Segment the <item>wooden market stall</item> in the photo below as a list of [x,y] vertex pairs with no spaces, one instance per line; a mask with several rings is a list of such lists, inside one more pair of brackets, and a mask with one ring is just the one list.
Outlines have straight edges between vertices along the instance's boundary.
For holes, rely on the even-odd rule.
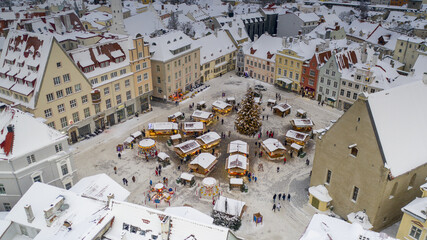
[[267,104],[267,106],[275,106],[276,104],[276,100],[272,99],[268,99]]
[[240,140],[236,140],[231,142],[230,142],[228,146],[228,150],[227,152],[231,155],[236,154],[240,154],[246,156],[249,154],[249,147],[247,143]]
[[226,103],[233,105],[237,104],[236,103],[236,99],[233,97],[227,97],[226,99]]
[[181,112],[177,112],[169,116],[168,117],[168,122],[177,122],[179,120],[184,120],[185,116],[185,114]]
[[294,152],[296,152],[297,156],[301,156],[299,155],[302,154],[303,150],[303,146],[300,145],[296,143],[292,143],[290,147],[291,147],[291,151]]
[[308,119],[292,119],[290,122],[294,130],[308,132],[312,131],[314,124],[312,120]]
[[183,121],[181,130],[183,134],[188,136],[191,135],[201,135],[206,131],[206,127],[204,123],[200,122],[184,122]]
[[189,163],[189,168],[193,170],[194,172],[205,175],[212,171],[213,168],[216,164],[218,162],[216,156],[213,155],[209,153],[201,153],[194,158],[194,160]]
[[149,123],[148,126],[148,130],[149,136],[166,135],[170,135],[179,133],[178,132],[178,125],[177,123],[169,122],[159,122],[155,123]]
[[174,146],[174,150],[179,156],[183,158],[189,155],[193,155],[202,148],[196,140],[189,140],[187,141],[182,143]]
[[229,113],[232,109],[232,105],[227,103],[220,100],[216,100],[216,101],[212,103],[212,111],[221,114],[225,114]]
[[171,136],[170,137],[171,142],[172,140],[172,144],[176,144],[174,145],[181,143],[182,141],[182,136],[180,134],[176,134]]
[[214,117],[213,113],[204,111],[196,110],[195,110],[192,115],[191,118],[192,116],[193,121],[202,122],[208,125],[213,122]]
[[243,180],[242,178],[238,178],[232,177],[234,178],[230,178],[230,182],[229,182],[231,190],[232,189],[236,188],[241,189],[241,188],[243,185]]
[[133,145],[135,141],[136,140],[132,137],[129,137],[125,139],[123,143],[123,144],[125,148],[131,148]]
[[307,118],[307,113],[306,111],[302,109],[298,109],[296,115],[296,116],[304,119]]
[[286,148],[276,139],[271,138],[264,140],[261,145],[264,150],[270,158],[277,158],[284,157],[286,150]]
[[245,156],[238,154],[233,154],[235,155],[230,155],[226,160],[225,167],[229,175],[234,176],[243,176],[248,172],[249,168],[249,159]]
[[291,144],[294,143],[298,144],[302,146],[305,146],[307,142],[308,142],[310,138],[309,134],[304,133],[292,130],[288,130],[285,136],[286,140],[285,140],[287,144]]
[[209,132],[201,136],[197,137],[197,140],[203,149],[206,150],[211,148],[219,144],[221,140],[221,139],[220,135],[215,132]]
[[138,141],[142,139],[142,133],[141,131],[137,131],[133,133],[130,135],[130,136],[134,138],[135,141]]
[[289,104],[285,103],[279,103],[273,107],[273,113],[282,117],[283,117],[291,113],[291,106]]
[[158,153],[157,158],[158,156],[158,161],[161,162],[167,163],[170,162],[170,156],[167,154],[163,152],[159,152],[161,153]]
[[186,172],[185,172],[181,173],[181,174],[179,178],[180,183],[185,186],[188,185],[189,187],[194,186],[192,185],[196,182],[195,181],[194,175]]
[[199,110],[203,110],[202,109],[206,108],[206,102],[205,101],[201,101],[196,104],[196,108]]

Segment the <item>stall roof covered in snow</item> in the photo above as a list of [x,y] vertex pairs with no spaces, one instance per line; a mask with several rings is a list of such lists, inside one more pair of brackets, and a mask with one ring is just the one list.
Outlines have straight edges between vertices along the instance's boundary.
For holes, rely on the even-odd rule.
[[193,208],[189,207],[167,207],[164,212],[167,214],[178,216],[184,218],[203,223],[208,224],[213,224],[213,218]]
[[242,152],[240,153],[248,154],[249,152],[248,145],[247,143],[240,140],[236,140],[229,143],[229,153]]
[[209,167],[216,159],[217,158],[213,155],[209,153],[202,153],[198,155],[197,156],[194,160],[189,163],[193,165],[198,165],[205,169]]
[[289,104],[285,103],[281,103],[277,104],[277,105],[273,107],[273,109],[277,109],[282,112],[284,112],[289,109],[291,109],[291,106]]
[[228,214],[229,215],[240,217],[242,213],[243,209],[245,205],[245,202],[229,198],[222,196],[220,196],[220,197],[216,202],[214,207],[213,210],[216,211]]
[[188,172],[183,172],[182,174],[181,172],[180,178],[185,179],[183,180],[191,181],[194,177],[194,175],[192,174],[186,173]]
[[231,107],[231,105],[225,102],[220,100],[217,100],[213,102],[212,105],[214,107],[221,109],[226,109],[227,107]]
[[197,139],[200,139],[204,144],[208,144],[218,140],[221,139],[221,138],[218,133],[214,132],[210,131],[212,132],[209,132],[201,136],[197,137]]
[[207,118],[213,117],[213,113],[204,111],[197,110],[193,112],[192,116],[195,117],[205,119],[209,119]]
[[151,130],[178,130],[178,125],[177,123],[169,122],[158,122],[156,123],[149,123],[148,125],[148,129]]
[[271,152],[273,152],[277,150],[286,150],[286,149],[279,141],[279,140],[272,138],[270,138],[263,141],[264,146]]
[[95,175],[83,178],[69,190],[83,197],[87,197],[101,200],[106,201],[109,199],[106,197],[110,194],[114,194],[114,199],[121,201],[125,201],[130,194],[130,192],[124,188],[119,184],[107,175],[103,173],[101,174]]
[[182,143],[175,146],[173,147],[178,148],[183,152],[186,153],[191,151],[200,147],[199,143],[195,140],[189,140],[187,141]]
[[312,218],[303,235],[299,240],[319,240],[342,239],[353,239],[386,240],[396,240],[393,238],[389,237],[384,233],[379,233],[372,231],[368,230],[364,230],[359,224],[352,224],[340,219],[332,217],[322,214],[315,214]]
[[236,168],[247,169],[248,160],[247,157],[244,156],[239,154],[234,154],[236,155],[230,155],[228,158],[228,162],[227,169]]
[[[422,81],[412,83],[389,89],[369,95],[368,100],[370,112],[376,128],[379,144],[383,153],[385,166],[389,168],[393,177],[397,177],[418,167],[427,163],[427,150],[424,137],[427,133],[427,124],[408,124],[408,116],[414,119],[421,123],[427,123],[427,111],[420,110],[418,106],[422,106],[427,104],[427,84]],[[395,139],[405,139],[405,141],[395,141]],[[402,151],[402,149],[410,149],[410,151]],[[394,111],[389,108],[393,106]],[[407,159],[407,161],[402,161],[402,159]]]
[[303,141],[305,141],[309,136],[308,134],[292,130],[288,130],[286,134],[286,138],[287,137]]
[[312,126],[315,124],[311,121],[313,120],[307,119],[292,119],[291,121],[292,125],[296,126],[297,127],[303,127]]
[[67,136],[39,121],[29,114],[13,108],[6,106],[4,110],[0,112],[0,159],[9,159],[26,155],[26,154],[68,138]]
[[202,122],[184,122],[182,126],[183,126],[183,129],[187,131],[194,130],[203,130],[204,128],[204,123]]
[[170,156],[164,152],[160,152],[160,154],[159,152],[157,156],[161,159],[164,160],[168,158],[170,158]]

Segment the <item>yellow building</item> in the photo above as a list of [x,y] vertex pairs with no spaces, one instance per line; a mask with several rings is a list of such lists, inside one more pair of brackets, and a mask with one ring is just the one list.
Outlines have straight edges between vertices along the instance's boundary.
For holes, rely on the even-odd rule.
[[297,52],[288,48],[286,48],[277,52],[276,57],[276,70],[275,74],[276,78],[276,84],[291,91],[298,92],[300,91],[300,81],[302,73],[302,66],[304,61],[305,61],[304,57],[300,56]]
[[427,184],[423,184],[425,185],[421,185],[422,197],[415,199],[407,205],[402,208],[403,215],[396,238],[404,240],[405,239],[427,239],[427,217],[426,213],[427,209]]

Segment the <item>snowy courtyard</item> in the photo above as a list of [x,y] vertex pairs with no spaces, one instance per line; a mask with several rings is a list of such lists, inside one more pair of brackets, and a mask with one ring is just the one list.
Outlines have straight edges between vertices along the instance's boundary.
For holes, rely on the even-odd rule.
[[[258,135],[250,137],[239,134],[234,130],[234,124],[237,114],[234,110],[226,115],[221,116],[206,128],[211,131],[227,135],[215,148],[215,152],[219,152],[218,162],[208,176],[216,179],[219,183],[219,188],[222,196],[242,201],[246,203],[247,208],[242,217],[242,225],[236,234],[246,239],[298,239],[303,233],[312,216],[317,211],[308,204],[308,195],[309,179],[315,147],[315,141],[310,139],[305,149],[306,155],[303,159],[295,155],[284,164],[283,159],[275,161],[268,160],[265,155],[261,157],[255,155],[255,151],[259,152],[258,143],[266,139],[266,131],[274,131],[274,137],[284,144],[286,132],[292,128],[290,120],[294,119],[298,108],[307,111],[307,117],[314,122],[314,129],[320,129],[330,126],[332,120],[336,120],[344,113],[327,105],[321,106],[317,102],[293,93],[286,92],[256,80],[238,77],[233,72],[205,83],[210,87],[199,93],[195,97],[184,100],[178,105],[167,103],[152,102],[153,111],[111,127],[99,135],[73,145],[74,151],[74,158],[79,178],[101,173],[106,173],[121,185],[124,177],[130,182],[125,186],[131,193],[127,201],[156,208],[155,204],[148,200],[147,195],[150,189],[150,179],[155,184],[159,182],[163,183],[163,177],[168,178],[168,187],[175,191],[171,199],[170,206],[190,206],[210,216],[213,206],[212,199],[199,198],[198,189],[202,184],[203,178],[196,176],[196,185],[192,187],[177,184],[176,179],[184,172],[188,172],[188,162],[181,164],[181,159],[166,142],[169,136],[154,137],[158,151],[167,153],[171,158],[171,164],[163,168],[160,176],[154,175],[159,162],[152,160],[146,162],[145,157],[137,154],[136,145],[134,149],[124,149],[119,160],[115,147],[136,131],[148,128],[148,123],[161,122],[167,122],[168,116],[179,111],[185,113],[185,121],[191,121],[190,117],[196,107],[190,109],[188,105],[202,101],[206,101],[206,111],[211,111],[213,102],[217,100],[223,100],[227,97],[235,97],[238,104],[242,99],[248,87],[253,87],[257,84],[261,84],[268,89],[263,91],[261,116],[265,116],[262,122],[262,137],[258,140]],[[237,189],[229,190],[229,179],[225,165],[228,143],[235,140],[241,140],[249,144],[249,172],[257,176],[257,182],[244,180],[248,187],[248,192],[244,193]],[[276,93],[281,94],[281,100],[277,99],[277,103],[287,103],[293,107],[291,113],[283,118],[277,115],[273,115],[271,108],[267,106],[268,99],[276,99]],[[286,200],[279,200],[282,207],[279,211],[272,211],[273,201],[273,194],[285,193],[291,195],[290,201]],[[263,224],[256,226],[253,222],[253,214],[259,212],[263,217]],[[163,209],[169,206],[165,203],[160,203],[157,207]],[[262,171],[257,168],[260,164],[264,165]],[[310,162],[309,166],[305,165],[307,158]],[[113,171],[116,166],[117,174]],[[135,183],[131,180],[135,176]],[[195,139],[193,136],[186,139]]]

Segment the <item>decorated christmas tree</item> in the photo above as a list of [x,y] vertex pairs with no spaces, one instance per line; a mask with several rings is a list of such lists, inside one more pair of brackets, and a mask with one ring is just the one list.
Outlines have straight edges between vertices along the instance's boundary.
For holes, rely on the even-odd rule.
[[259,131],[262,124],[260,117],[260,106],[254,102],[254,92],[250,87],[241,103],[241,108],[238,112],[238,115],[235,121],[235,125],[238,132],[245,135],[253,135]]

